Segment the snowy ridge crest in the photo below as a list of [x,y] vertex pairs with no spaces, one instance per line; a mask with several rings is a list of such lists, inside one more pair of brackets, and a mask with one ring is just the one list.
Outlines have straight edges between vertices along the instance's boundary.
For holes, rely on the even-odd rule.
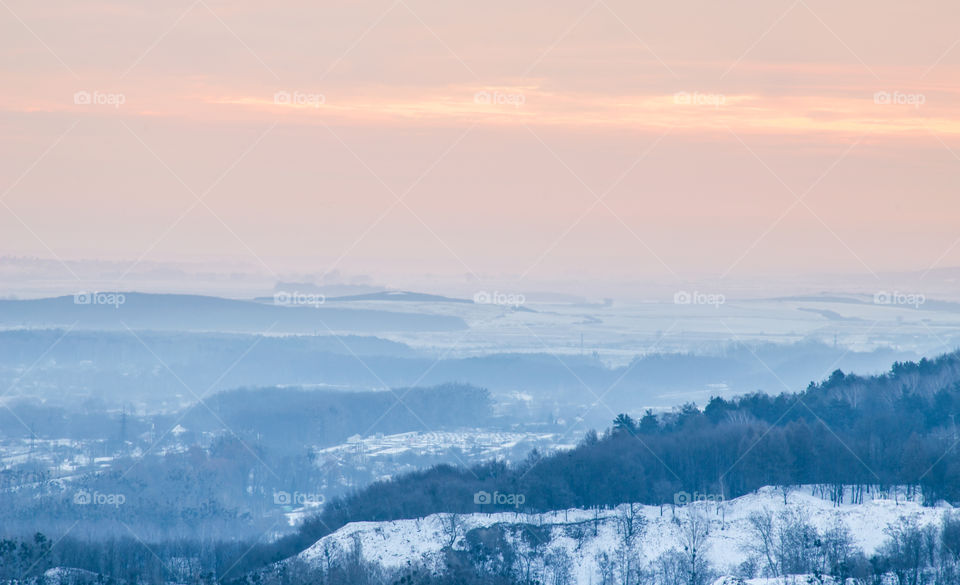
[[[755,518],[759,515],[787,514],[802,518],[821,533],[844,526],[854,545],[870,556],[887,540],[887,528],[904,520],[921,526],[938,525],[951,509],[924,507],[913,489],[866,493],[849,487],[842,493],[832,486],[803,486],[790,489],[768,487],[735,499],[716,502],[694,502],[685,506],[622,505],[608,510],[569,509],[539,514],[512,512],[465,514],[437,514],[418,519],[352,523],[323,538],[294,558],[313,567],[359,553],[364,560],[392,570],[416,565],[439,571],[448,550],[465,550],[486,538],[497,537],[508,543],[518,556],[524,556],[542,572],[565,570],[572,584],[583,585],[605,582],[604,576],[631,554],[635,564],[650,565],[674,549],[682,550],[691,543],[691,524],[700,526],[701,540],[698,545],[710,565],[722,576],[717,583],[735,584],[744,564],[750,562],[750,551],[756,548]],[[746,583],[764,583],[766,579],[748,579]]]

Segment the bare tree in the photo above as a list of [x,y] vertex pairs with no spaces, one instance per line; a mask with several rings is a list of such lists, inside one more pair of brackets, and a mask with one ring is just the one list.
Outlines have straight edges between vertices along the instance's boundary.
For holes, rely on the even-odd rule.
[[708,516],[705,510],[695,506],[688,506],[679,521],[680,527],[680,540],[682,547],[679,556],[680,565],[684,578],[682,582],[686,585],[706,585],[714,575],[706,556],[710,526]]
[[631,503],[619,508],[614,516],[617,532],[620,538],[620,543],[616,551],[616,558],[620,576],[620,580],[623,585],[631,585],[634,574],[640,565],[639,556],[636,550],[636,544],[642,536],[646,528],[646,518],[640,513],[642,508],[635,504]]
[[545,573],[545,577],[544,581],[549,585],[570,585],[572,578],[573,562],[565,549],[557,547],[548,551],[544,558]]
[[614,585],[614,581],[616,569],[616,564],[614,560],[610,558],[606,552],[600,552],[595,556],[600,575],[600,580],[599,585]]
[[444,538],[445,546],[449,548],[453,547],[458,539],[463,535],[463,521],[459,514],[453,513],[440,515],[439,519],[441,523],[441,528]]
[[752,513],[748,519],[751,536],[744,547],[746,552],[757,559],[762,568],[763,576],[775,578],[780,576],[780,569],[777,559],[775,538],[774,515],[770,510],[766,509]]

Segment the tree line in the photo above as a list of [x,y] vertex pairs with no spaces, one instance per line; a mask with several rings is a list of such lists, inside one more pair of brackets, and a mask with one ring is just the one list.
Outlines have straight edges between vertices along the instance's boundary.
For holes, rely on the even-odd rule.
[[516,466],[494,461],[468,468],[443,465],[377,483],[329,503],[320,514],[307,520],[298,533],[270,544],[256,547],[245,560],[253,567],[291,556],[338,528],[355,521],[387,521],[446,512],[457,513],[496,511],[494,506],[475,504],[476,492],[524,494],[523,511],[533,512],[569,508],[608,508],[627,502],[669,506],[680,492],[710,494],[728,500],[764,487],[809,484],[833,485],[838,504],[848,492],[840,486],[855,486],[854,497],[898,485],[914,486],[930,506],[940,500],[960,503],[960,449],[951,449],[960,439],[955,420],[960,413],[960,354],[952,353],[933,360],[898,363],[885,375],[866,377],[846,375],[839,370],[803,391],[773,396],[759,392],[731,399],[714,397],[702,409],[691,403],[666,414],[619,415],[602,435],[590,431],[575,449],[546,456],[535,452]]

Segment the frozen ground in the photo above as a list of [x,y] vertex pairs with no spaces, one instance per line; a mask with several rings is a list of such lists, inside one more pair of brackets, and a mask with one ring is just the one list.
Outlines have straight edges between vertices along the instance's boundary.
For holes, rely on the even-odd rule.
[[568,449],[575,447],[581,433],[576,433],[565,436],[555,433],[519,432],[501,432],[477,429],[461,431],[410,432],[388,435],[379,434],[365,437],[353,436],[344,444],[315,450],[319,461],[331,456],[339,460],[370,461],[407,455],[422,456],[446,454],[454,448],[472,461],[481,461],[496,458],[505,458],[509,460],[525,456],[534,446],[541,450]]
[[470,330],[447,333],[414,333],[393,335],[388,338],[453,358],[507,352],[574,354],[595,352],[610,366],[624,365],[636,356],[654,353],[713,351],[732,342],[766,342],[785,343],[814,340],[862,352],[885,347],[927,355],[948,351],[960,341],[960,304],[925,299],[922,304],[904,304],[913,297],[891,290],[878,304],[873,295],[830,295],[774,299],[754,299],[726,296],[721,304],[676,304],[671,297],[643,303],[584,304],[527,302],[518,308],[508,305],[448,303],[406,303],[379,301],[349,303],[351,307],[450,315],[464,318]]
[[[749,515],[766,509],[777,512],[785,508],[783,491],[764,487],[756,493],[718,504],[701,503],[680,507],[634,506],[647,521],[645,533],[641,537],[636,549],[645,561],[652,561],[671,548],[682,547],[682,520],[686,514],[703,513],[709,519],[708,558],[716,569],[731,575],[746,558],[744,546],[749,540]],[[508,509],[494,513],[479,513],[462,516],[455,547],[462,546],[464,533],[474,528],[504,525],[528,524],[549,527],[550,540],[545,545],[545,550],[563,549],[573,562],[575,583],[585,585],[599,581],[597,558],[601,553],[613,554],[621,542],[617,518],[625,514],[628,507],[624,505],[615,510],[600,512],[576,509],[534,515],[516,514]],[[440,562],[441,551],[450,538],[449,515],[433,515],[425,518],[387,522],[363,522],[353,523],[322,539],[299,555],[306,562],[318,562],[328,552],[336,554],[351,550],[355,542],[359,542],[365,559],[393,568],[400,568],[412,562],[422,562],[428,567]],[[914,517],[921,525],[939,522],[946,510],[942,508],[925,508],[919,502],[902,499],[869,499],[862,504],[835,504],[815,494],[813,487],[801,487],[788,492],[786,507],[799,508],[820,531],[842,522],[849,529],[856,544],[869,556],[886,540],[884,529],[902,518]]]

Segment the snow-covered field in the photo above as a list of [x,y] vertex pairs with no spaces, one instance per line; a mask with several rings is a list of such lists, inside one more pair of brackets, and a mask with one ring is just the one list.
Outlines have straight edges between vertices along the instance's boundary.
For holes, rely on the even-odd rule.
[[960,306],[932,300],[948,298],[930,292],[922,305],[877,304],[874,300],[875,289],[868,293],[781,298],[751,298],[732,291],[691,289],[685,292],[724,295],[722,304],[676,304],[671,290],[645,302],[614,302],[608,305],[537,302],[532,294],[519,311],[513,306],[492,304],[370,301],[349,303],[350,307],[454,316],[464,319],[471,329],[466,332],[412,332],[385,334],[386,338],[451,358],[509,352],[572,355],[598,353],[608,366],[623,366],[635,357],[655,353],[689,352],[702,353],[728,345],[732,338],[745,343],[787,343],[816,340],[829,344],[835,342],[855,351],[869,351],[883,346],[925,354],[936,353],[960,336]]
[[[717,504],[697,503],[682,507],[633,506],[635,511],[646,519],[646,529],[635,546],[642,560],[649,562],[674,547],[682,548],[683,517],[689,514],[700,514],[709,520],[707,556],[714,568],[731,575],[747,557],[744,547],[750,540],[749,516],[764,509],[776,512],[789,508],[800,509],[818,530],[823,531],[841,522],[848,528],[856,545],[869,555],[886,541],[885,528],[904,518],[913,518],[921,525],[940,522],[947,509],[924,507],[917,501],[908,501],[901,496],[896,499],[868,499],[862,504],[834,504],[810,487],[801,487],[787,492],[785,506],[783,491],[766,487],[755,493]],[[618,518],[626,516],[628,505],[612,510],[599,512],[576,509],[533,515],[504,512],[464,515],[457,518],[455,548],[462,547],[465,533],[475,528],[527,524],[546,528],[550,536],[544,550],[563,550],[573,562],[574,582],[580,585],[597,584],[599,577],[598,556],[602,553],[613,554],[622,541],[622,531],[618,531]],[[443,549],[452,538],[450,516],[441,514],[410,520],[353,523],[322,539],[298,556],[303,560],[314,564],[329,554],[343,554],[359,543],[365,559],[393,569],[420,562],[427,566],[437,566]]]
[[499,457],[511,458],[517,448],[521,448],[519,455],[524,456],[534,447],[545,450],[574,448],[580,437],[580,433],[564,436],[557,433],[490,431],[476,429],[459,431],[408,432],[389,435],[379,434],[365,437],[353,436],[346,443],[316,450],[319,459],[332,456],[341,460],[356,458],[372,460],[410,454],[418,456],[440,455],[454,449],[473,460],[479,461]]

